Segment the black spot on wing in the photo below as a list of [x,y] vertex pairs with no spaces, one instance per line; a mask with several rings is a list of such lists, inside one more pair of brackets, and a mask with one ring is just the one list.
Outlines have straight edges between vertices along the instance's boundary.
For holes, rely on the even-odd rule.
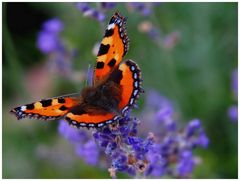
[[59,108],[62,112],[63,111],[67,110],[67,106],[66,108],[64,105]]
[[104,36],[107,37],[109,37],[113,35],[114,33],[114,29],[108,29],[110,30],[107,29]]
[[96,68],[98,69],[102,69],[104,66],[104,62],[97,62]]
[[116,61],[113,57],[110,62],[109,61],[108,66],[113,67],[115,65]]
[[27,110],[33,110],[34,108],[34,104],[27,104],[26,107]]
[[100,47],[99,51],[97,56],[99,56],[103,55],[107,53],[110,47],[110,46],[108,43],[107,45],[101,44]]
[[109,81],[112,81],[118,84],[120,84],[120,82],[122,79],[123,78],[122,71],[118,69],[115,69],[111,74],[109,77]]
[[65,103],[66,102],[64,98],[58,98],[58,103]]
[[78,105],[79,106],[76,106],[72,108],[71,108],[70,112],[75,115],[80,115],[85,114],[87,113],[83,110],[82,106]]
[[52,105],[52,99],[47,99],[49,100],[41,100],[40,103],[41,103],[43,107],[47,107]]

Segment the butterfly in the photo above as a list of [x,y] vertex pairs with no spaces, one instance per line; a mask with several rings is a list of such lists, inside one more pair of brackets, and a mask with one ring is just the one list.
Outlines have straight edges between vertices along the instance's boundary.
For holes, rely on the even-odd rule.
[[13,113],[18,119],[26,118],[33,118],[43,120],[57,120],[63,118],[68,121],[70,125],[77,127],[100,128],[106,125],[111,124],[116,122],[128,114],[129,110],[134,107],[136,101],[139,97],[140,93],[144,92],[141,86],[142,81],[141,76],[141,72],[137,64],[131,60],[126,60],[121,63],[122,59],[129,49],[129,41],[126,29],[126,18],[120,15],[117,11],[111,18],[107,27],[98,52],[96,64],[94,70],[93,81],[92,79],[93,85],[86,87],[78,94],[66,95],[42,100],[28,104],[16,107],[9,112]]

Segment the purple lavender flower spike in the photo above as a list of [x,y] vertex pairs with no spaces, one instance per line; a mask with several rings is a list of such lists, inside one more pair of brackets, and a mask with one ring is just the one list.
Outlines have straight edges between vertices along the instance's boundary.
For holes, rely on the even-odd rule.
[[78,9],[82,12],[84,16],[91,17],[95,19],[100,22],[104,21],[105,19],[105,15],[101,12],[96,9],[90,7],[89,3],[85,2],[78,2],[80,3],[76,3],[76,5],[77,9]]
[[177,171],[180,177],[185,177],[189,175],[192,171],[195,165],[193,159],[192,152],[188,150],[183,150],[185,151],[181,152],[180,156],[180,160],[178,162],[177,167]]
[[235,69],[232,73],[232,78],[231,76],[232,81],[231,86],[234,93],[235,98],[237,101],[238,93],[238,69]]
[[42,29],[39,33],[38,35],[37,46],[42,52],[42,53],[47,54],[55,51],[62,46],[60,41],[59,38],[59,34],[63,29],[63,24],[58,18],[54,18],[47,21],[43,24]]
[[[236,69],[232,72],[231,77],[231,87],[234,94],[234,98],[237,102],[238,98],[238,69]],[[236,104],[237,105],[233,105],[228,108],[228,115],[231,120],[231,121],[236,122],[238,121],[238,105]]]
[[238,106],[236,105],[231,105],[233,106],[229,107],[228,111],[228,115],[230,119],[234,122],[237,122],[238,120]]
[[114,8],[117,4],[116,2],[101,2],[101,7],[104,9],[110,9]]
[[208,137],[207,137],[205,132],[203,130],[199,135],[197,139],[197,144],[202,147],[205,148],[207,148],[209,144],[209,140]]
[[46,31],[53,33],[58,33],[62,31],[64,27],[63,23],[57,18],[52,18],[54,19],[51,19],[47,21],[43,24],[43,29]]
[[77,8],[78,9],[84,13],[85,12],[91,9],[89,5],[89,3],[85,2],[80,2],[75,4]]
[[201,128],[201,122],[197,119],[193,119],[195,120],[190,121],[187,126],[186,129],[186,136],[189,137],[193,136],[197,131],[198,130]]
[[96,144],[94,141],[95,140],[90,139],[92,140],[89,140],[89,141],[82,145],[83,144],[78,144],[76,147],[76,151],[77,155],[83,159],[87,164],[93,165],[97,165],[99,161],[99,154],[100,154]]
[[[86,134],[83,140],[77,141],[72,141],[75,146],[77,155],[87,163],[91,165],[96,165],[100,164],[99,159],[107,156],[111,166],[110,166],[108,170],[112,178],[116,178],[118,172],[123,172],[127,173],[131,176],[140,175],[142,174],[147,177],[154,177],[158,178],[166,175],[168,176],[184,178],[189,178],[196,164],[196,157],[193,156],[192,150],[198,146],[205,148],[209,145],[209,140],[202,127],[200,120],[196,119],[190,121],[183,131],[177,130],[176,122],[171,118],[174,112],[168,101],[162,97],[152,94],[152,96],[163,102],[151,104],[159,109],[156,109],[157,119],[163,119],[157,123],[154,119],[151,120],[161,128],[160,133],[154,134],[150,132],[146,139],[138,136],[139,132],[138,127],[140,123],[140,120],[136,118],[131,118],[130,115],[122,118],[114,124],[93,131],[93,136],[94,140]],[[69,139],[77,140],[76,137],[79,139],[75,132],[72,137],[72,131],[66,131],[66,126],[62,121],[58,131],[64,136]],[[174,125],[174,129],[170,130],[168,126],[172,124]]]
[[149,3],[135,2],[131,2],[129,3],[128,4],[128,5],[130,8],[139,12],[144,16],[147,16],[151,14],[151,8]]
[[47,54],[52,52],[56,50],[58,46],[58,42],[59,43],[57,35],[47,32],[43,31],[38,34],[37,46],[42,53]]
[[72,143],[83,143],[86,139],[87,141],[88,136],[86,130],[79,130],[73,127],[69,126],[69,124],[64,120],[60,120],[60,123],[58,129],[59,133],[66,139]]

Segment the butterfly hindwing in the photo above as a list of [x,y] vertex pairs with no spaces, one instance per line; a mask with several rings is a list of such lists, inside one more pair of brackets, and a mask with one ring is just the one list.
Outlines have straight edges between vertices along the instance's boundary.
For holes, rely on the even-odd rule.
[[141,72],[138,66],[134,61],[130,60],[127,60],[119,66],[119,68],[113,71],[109,78],[109,81],[113,81],[121,86],[121,100],[118,107],[122,112],[124,116],[128,109],[134,106],[135,102],[138,98],[140,93],[144,91],[141,87],[141,81],[142,83],[141,76]]
[[95,71],[94,83],[96,84],[100,81],[107,79],[107,78],[114,69],[118,66],[121,61],[123,56],[127,53],[129,44],[129,42],[125,27],[126,21],[125,17],[122,17],[119,13],[115,13],[111,19],[105,32],[105,34],[100,46],[99,51],[97,56],[97,60],[96,64]]
[[105,125],[113,123],[115,121],[116,121],[122,117],[116,115],[112,113],[98,114],[88,114],[90,113],[73,114],[72,112],[68,112],[65,118],[69,123],[69,124],[78,127],[76,128],[82,127],[95,128],[99,128],[105,126]]
[[26,117],[47,120],[54,120],[58,119],[62,117],[68,112],[71,107],[76,106],[79,102],[78,98],[76,97],[60,96],[62,97],[59,97],[47,99],[42,100],[32,103],[17,107],[11,110],[10,112],[14,114],[17,118],[17,119],[21,119]]

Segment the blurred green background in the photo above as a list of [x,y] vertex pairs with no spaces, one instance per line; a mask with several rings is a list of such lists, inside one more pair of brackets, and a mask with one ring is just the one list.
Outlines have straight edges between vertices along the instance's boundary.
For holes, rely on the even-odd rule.
[[[68,47],[75,48],[79,53],[73,60],[74,70],[85,73],[89,64],[94,64],[96,58],[92,52],[94,44],[102,38],[104,30],[112,14],[117,10],[127,17],[127,29],[130,40],[130,49],[125,59],[129,58],[135,60],[141,68],[144,80],[143,85],[146,91],[154,89],[174,102],[175,108],[179,115],[182,125],[186,124],[190,119],[200,118],[210,140],[209,149],[198,149],[194,152],[202,158],[202,164],[196,167],[192,178],[237,178],[238,169],[237,140],[238,123],[234,123],[228,118],[227,111],[232,104],[236,104],[231,87],[231,73],[237,66],[237,3],[162,3],[154,7],[150,16],[141,16],[138,12],[130,11],[126,8],[126,3],[118,3],[116,7],[106,12],[107,17],[103,27],[93,19],[84,16],[72,3],[3,3],[3,147],[3,178],[109,178],[107,170],[96,167],[90,167],[80,160],[74,153],[73,146],[61,137],[57,131],[58,122],[45,123],[40,121],[26,120],[19,122],[9,112],[13,107],[40,99],[80,91],[85,84],[85,81],[73,81],[57,75],[50,79],[45,71],[46,57],[36,47],[37,34],[40,30],[42,23],[50,18],[58,17],[64,22],[64,30],[61,35]],[[164,47],[151,40],[148,35],[139,31],[138,26],[143,21],[149,21],[160,30],[162,38],[172,32],[178,32],[179,38],[174,47],[170,48]],[[33,89],[41,80],[42,89]],[[140,111],[144,104],[144,94],[140,102]],[[41,73],[34,75],[34,71]],[[99,6],[93,2],[93,6]],[[122,178],[128,177],[122,174]],[[35,75],[35,79],[30,76]]]

